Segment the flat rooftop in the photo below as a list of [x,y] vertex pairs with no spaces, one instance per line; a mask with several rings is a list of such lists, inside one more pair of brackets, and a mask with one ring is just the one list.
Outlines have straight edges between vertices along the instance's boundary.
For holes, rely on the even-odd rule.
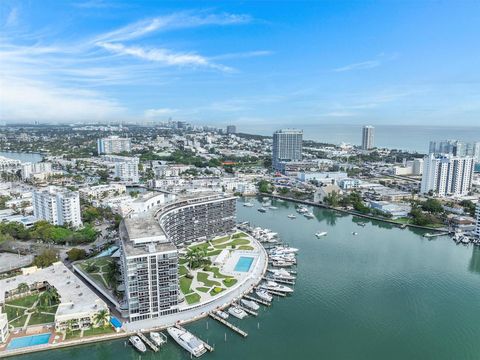
[[58,262],[46,268],[37,270],[25,275],[20,275],[10,278],[0,280],[0,303],[5,303],[5,292],[15,289],[21,283],[31,284],[45,281],[55,288],[60,296],[60,303],[55,316],[64,315],[73,315],[81,313],[90,313],[102,309],[108,309],[106,303],[101,299],[61,262]]

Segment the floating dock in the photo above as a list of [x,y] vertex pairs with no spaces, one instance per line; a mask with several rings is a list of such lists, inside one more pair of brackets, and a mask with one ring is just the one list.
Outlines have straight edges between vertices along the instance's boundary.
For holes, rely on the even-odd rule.
[[295,285],[295,281],[294,280],[284,279],[273,277],[263,277],[264,280],[277,282],[278,283],[282,283],[291,285]]
[[238,334],[244,337],[248,337],[248,333],[244,331],[220,317],[213,313],[210,313],[209,316],[218,321],[232,330]]
[[243,310],[249,314],[253,315],[254,316],[258,316],[258,313],[252,310],[247,307],[243,306],[239,304],[237,304],[237,308],[238,307]]
[[[214,348],[204,341],[197,336],[196,336],[198,340],[202,342],[205,347],[209,352],[213,352],[214,350]],[[188,331],[181,326],[182,325],[177,324],[175,324],[175,327],[180,330],[184,331]]]
[[147,344],[147,346],[151,348],[154,352],[158,352],[159,350],[159,348],[150,341],[143,333],[139,332],[136,333],[136,334],[143,342]]
[[284,297],[286,297],[286,294],[285,293],[272,290],[270,290],[265,287],[260,286],[259,288],[263,290],[266,290],[268,293]]
[[248,295],[244,295],[244,299],[245,298],[249,300],[254,301],[260,304],[267,306],[271,306],[271,303],[267,301],[253,297]]

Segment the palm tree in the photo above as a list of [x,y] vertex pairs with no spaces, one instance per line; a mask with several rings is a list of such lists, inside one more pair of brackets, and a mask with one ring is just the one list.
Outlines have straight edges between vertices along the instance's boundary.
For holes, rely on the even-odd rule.
[[60,297],[57,291],[54,287],[50,286],[41,294],[40,298],[41,302],[44,306],[50,306],[58,302]]
[[95,324],[104,327],[108,324],[109,318],[109,314],[107,310],[106,309],[102,309],[94,315],[94,318]]
[[27,283],[23,282],[21,283],[17,286],[17,288],[19,293],[25,293],[29,291],[30,289],[30,288]]

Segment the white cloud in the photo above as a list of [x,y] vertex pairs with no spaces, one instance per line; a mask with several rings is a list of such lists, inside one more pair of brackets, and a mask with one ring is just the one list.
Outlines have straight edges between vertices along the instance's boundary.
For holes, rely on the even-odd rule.
[[123,41],[135,39],[157,31],[197,27],[211,25],[231,25],[249,23],[251,19],[250,15],[224,13],[220,14],[201,14],[195,15],[190,12],[183,12],[181,13],[175,13],[168,15],[162,16],[140,21],[101,35],[96,38],[94,42],[103,41],[111,42],[114,41]]
[[246,58],[257,57],[268,56],[274,53],[271,51],[264,50],[260,50],[258,51],[254,51],[235,53],[230,53],[211,57],[211,59],[220,60],[231,59]]
[[87,120],[91,121],[110,120],[116,117],[124,117],[126,112],[124,108],[115,101],[107,98],[97,92],[81,90],[56,86],[45,82],[28,80],[20,78],[2,78],[0,87],[9,90],[2,92],[0,99],[0,119],[8,121],[12,120],[17,121],[43,120],[50,121],[74,121]]
[[146,49],[134,46],[128,46],[118,43],[99,42],[97,45],[111,52],[121,55],[128,55],[150,61],[161,63],[165,65],[172,66],[208,67],[211,68],[224,71],[232,71],[233,69],[222,65],[213,63],[206,57],[193,53],[179,53],[164,49]]
[[147,118],[155,118],[170,115],[177,112],[178,111],[177,109],[165,108],[158,108],[156,109],[149,109],[145,110],[144,115]]
[[343,72],[357,70],[367,69],[371,69],[377,67],[381,65],[381,61],[377,60],[369,60],[367,61],[351,64],[338,68],[334,69],[335,72]]

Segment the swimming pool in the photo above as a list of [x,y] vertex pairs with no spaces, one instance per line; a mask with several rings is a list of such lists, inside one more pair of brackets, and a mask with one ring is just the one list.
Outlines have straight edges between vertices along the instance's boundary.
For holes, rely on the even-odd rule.
[[111,256],[115,251],[119,249],[119,247],[117,246],[112,246],[105,250],[95,256],[95,258],[98,258],[107,256]]
[[39,345],[46,344],[48,343],[51,335],[51,333],[45,333],[47,334],[43,334],[27,336],[16,338],[15,338],[11,341],[7,347],[7,350],[17,349],[20,348]]
[[253,262],[254,258],[241,256],[238,261],[234,269],[234,271],[243,272],[248,272]]

